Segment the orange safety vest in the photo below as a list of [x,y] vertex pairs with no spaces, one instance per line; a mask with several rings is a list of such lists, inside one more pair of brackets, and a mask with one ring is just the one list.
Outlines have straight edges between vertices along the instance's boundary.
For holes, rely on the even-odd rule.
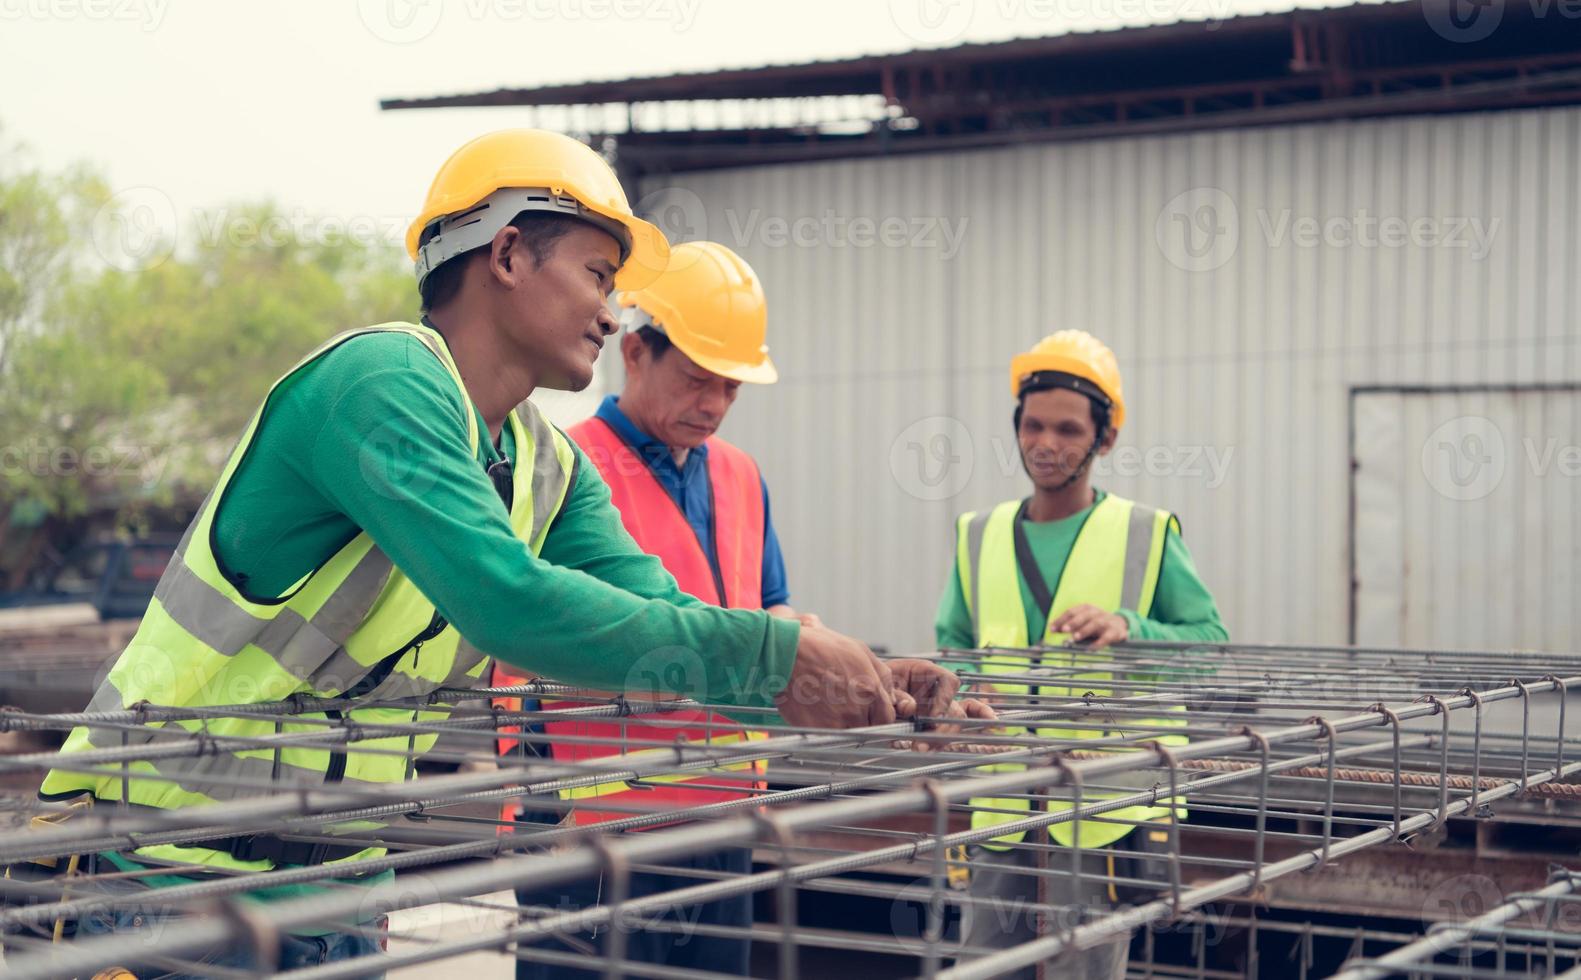
[[[684,591],[707,603],[734,608],[762,609],[761,582],[765,521],[761,475],[750,455],[717,437],[707,440],[707,463],[713,507],[713,538],[718,574],[678,504],[659,483],[644,460],[605,422],[595,416],[567,430],[609,486],[624,526],[644,551],[658,557]],[[621,722],[594,720],[544,723],[554,761],[574,762],[619,754],[619,746],[568,741],[590,737],[627,740],[634,751],[674,744],[678,740],[716,745],[764,737],[763,733],[728,730],[713,735],[712,725],[734,726],[730,720],[708,711],[665,712],[663,727],[645,725],[633,717]],[[666,807],[683,808],[741,798],[751,789],[763,789],[767,763],[758,761],[729,768],[754,774],[745,780],[714,770],[691,777],[668,776],[645,781],[639,790],[617,782],[574,792],[577,799],[595,798],[652,811]],[[576,825],[594,824],[633,815],[633,809],[606,812],[579,801],[572,814]],[[525,681],[496,660],[492,684],[502,686]],[[599,702],[544,701],[544,710],[577,707]],[[498,749],[503,756],[517,751],[516,739],[501,738]],[[519,709],[520,698],[500,698],[495,701],[510,710]],[[503,819],[514,820],[516,804],[507,802]]]

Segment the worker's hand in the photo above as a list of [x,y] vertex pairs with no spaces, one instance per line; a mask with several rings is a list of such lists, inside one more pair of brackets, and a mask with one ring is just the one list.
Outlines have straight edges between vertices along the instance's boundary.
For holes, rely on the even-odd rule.
[[893,674],[895,686],[911,695],[916,704],[916,717],[942,717],[947,713],[960,686],[960,678],[934,661],[913,658],[889,660],[885,662]]
[[802,625],[795,662],[787,685],[775,698],[776,709],[787,723],[800,727],[847,728],[894,723],[897,717],[913,717],[917,706],[911,695],[894,684],[891,670],[861,642],[820,626]]
[[[997,714],[989,705],[979,699],[966,699],[950,703],[943,716],[951,720],[933,725],[929,730],[942,734],[951,735],[960,734],[963,730],[960,724],[951,722],[968,720],[979,721],[997,721]],[[911,745],[917,752],[963,750],[970,745],[972,734],[993,730],[985,726],[973,725],[961,739],[953,741],[931,740],[916,740]]]
[[789,605],[782,604],[770,607],[766,611],[779,618],[794,619],[804,626],[811,626],[823,628],[824,624],[816,614],[799,612]]
[[1052,631],[1070,635],[1072,641],[1086,644],[1093,649],[1101,649],[1115,643],[1124,642],[1129,636],[1129,627],[1125,618],[1117,614],[1108,612],[1090,604],[1082,604],[1073,607],[1059,616],[1052,625]]

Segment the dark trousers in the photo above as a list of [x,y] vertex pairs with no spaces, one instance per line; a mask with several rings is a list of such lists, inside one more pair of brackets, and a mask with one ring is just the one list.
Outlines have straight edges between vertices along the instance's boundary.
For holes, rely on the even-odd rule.
[[[749,968],[750,940],[745,936],[725,938],[692,933],[690,925],[728,926],[746,930],[753,923],[751,894],[669,910],[656,916],[661,924],[656,928],[647,924],[650,916],[618,922],[594,932],[578,932],[530,944],[532,948],[572,952],[588,958],[605,955],[611,928],[623,929],[626,959],[636,962],[684,967],[746,977]],[[519,890],[516,897],[521,908],[537,908],[539,916],[594,907],[608,897],[608,882],[604,877],[536,890]],[[751,872],[751,849],[734,848],[666,863],[671,867],[741,875]],[[516,980],[598,980],[602,975],[602,966],[594,961],[585,969],[518,959]],[[680,874],[636,872],[630,876],[629,898],[641,898],[704,883],[710,879]]]
[[[996,950],[1027,943],[1039,936],[1039,921],[1046,914],[1037,910],[1040,898],[1036,852],[1022,849],[999,851],[974,846],[971,855],[970,895],[975,901],[963,914],[962,936],[967,946]],[[1049,858],[1047,869],[1055,873],[1043,877],[1042,903],[1058,907],[1052,928],[1044,932],[1063,931],[1082,923],[1082,908],[1105,910],[1114,908],[1109,892],[1109,870],[1106,857],[1100,853],[1082,854],[1082,877],[1078,879],[1068,873],[1070,859],[1067,854]],[[1045,963],[1044,976],[1052,980],[1122,980],[1127,968],[1130,938],[1129,933],[1087,950],[1069,950]],[[1004,975],[1012,980],[1034,980],[1036,967],[1028,966]],[[960,962],[968,962],[973,956],[963,956]]]
[[[77,937],[120,936],[133,972],[146,980],[200,980],[213,975],[208,967],[236,970],[295,970],[379,954],[382,920],[370,922],[364,931],[331,933],[315,936],[281,934],[278,938],[277,963],[262,964],[253,950],[234,943],[183,955],[164,967],[139,965],[142,955],[158,952],[159,937],[165,925],[182,917],[183,913],[160,901],[159,890],[135,879],[91,878],[73,886],[72,897],[80,899],[102,896],[105,902],[68,924],[68,934]],[[25,861],[9,868],[11,878],[20,881],[58,886],[62,879]],[[48,940],[54,923],[46,920],[41,926],[15,930],[35,940]],[[360,975],[366,980],[380,980],[383,976],[376,959],[369,959],[369,971]],[[90,856],[86,867],[93,873],[114,868],[99,868],[96,857]]]

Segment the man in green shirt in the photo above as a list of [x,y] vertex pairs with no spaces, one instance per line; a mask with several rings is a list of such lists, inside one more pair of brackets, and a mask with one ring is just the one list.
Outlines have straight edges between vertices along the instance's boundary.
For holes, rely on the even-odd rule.
[[[1018,403],[1013,417],[1022,464],[1033,484],[1033,495],[958,519],[956,562],[937,609],[936,638],[941,649],[1054,647],[1074,649],[1037,656],[996,653],[947,665],[979,675],[975,684],[986,692],[1069,703],[1089,692],[1106,697],[1123,677],[1103,648],[1131,639],[1217,643],[1227,640],[1214,600],[1197,575],[1174,516],[1092,488],[1090,464],[1113,448],[1126,416],[1120,374],[1113,353],[1095,337],[1070,329],[1050,336],[1011,362],[1011,391]],[[1131,834],[1137,822],[1172,818],[1168,807],[1127,807],[1080,823],[1079,838],[1071,823],[1050,824],[1047,837],[1013,832],[986,842],[971,856],[971,892],[961,931],[967,947],[990,949],[1027,941],[1036,934],[1038,914],[1028,911],[1041,901],[1071,911],[1061,929],[1078,924],[1081,907],[1107,906],[1117,899],[1109,880],[1126,875],[1128,858],[1097,849],[1114,846]],[[1045,963],[1045,975],[1089,979],[1124,977],[1129,937]],[[1026,799],[974,799],[973,828],[980,829],[1020,818],[1032,807]],[[1105,733],[1087,717],[1058,714],[1035,733],[1056,740],[1091,738]],[[1068,854],[1048,853],[1049,838],[1062,848],[1082,847],[1082,878],[1060,873],[1070,866]],[[1178,710],[1161,709],[1162,718],[1138,722],[1153,727],[1179,725]],[[1026,674],[1036,672],[1064,685],[1026,684]],[[995,673],[1021,675],[1017,684],[991,682]],[[1037,875],[1041,851],[1053,875]],[[1151,831],[1135,847],[1144,850],[1158,832]],[[1178,744],[1182,736],[1166,734],[1159,741]],[[1124,786],[1127,774],[1104,783]],[[1086,801],[1114,794],[1089,792]],[[1141,773],[1150,786],[1155,774]]]
[[[481,682],[492,656],[535,674],[591,688],[650,692],[655,678],[714,703],[771,710],[792,725],[845,728],[950,712],[956,677],[924,661],[879,661],[862,643],[830,630],[752,611],[711,607],[681,592],[673,578],[627,534],[595,467],[525,400],[538,387],[578,390],[590,383],[595,359],[616,325],[606,299],[613,288],[639,288],[663,270],[669,248],[658,230],[632,213],[614,173],[590,148],[557,133],[508,129],[462,146],[441,168],[408,238],[425,314],[422,324],[385,324],[333,338],[274,385],[166,571],[143,622],[89,705],[90,713],[149,704],[183,707],[274,701],[297,695],[393,700]],[[40,795],[174,809],[267,794],[281,786],[380,785],[410,778],[410,763],[396,754],[288,744],[266,751],[222,740],[275,738],[275,722],[257,717],[214,717],[202,723],[217,742],[192,757],[158,759],[123,782],[121,770],[74,765],[72,753],[122,744],[123,732],[84,726],[72,732]],[[344,862],[347,877],[382,848],[261,835],[86,856],[100,871],[165,865],[180,876]],[[281,969],[371,953],[370,936],[331,925],[313,941],[283,937]],[[446,717],[445,708],[348,707],[299,716],[325,724],[286,724],[285,732],[336,733],[336,724],[427,721]],[[144,928],[144,909],[82,919],[83,933]],[[246,951],[216,951],[212,965],[253,966]],[[153,732],[123,736],[133,745],[153,743]],[[374,741],[379,748],[405,748],[405,737]],[[430,734],[412,739],[419,754],[434,743]]]

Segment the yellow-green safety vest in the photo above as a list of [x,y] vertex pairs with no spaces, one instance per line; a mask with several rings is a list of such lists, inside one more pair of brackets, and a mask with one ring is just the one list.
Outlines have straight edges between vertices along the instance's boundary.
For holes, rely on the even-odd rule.
[[[293,374],[355,337],[382,332],[406,332],[441,360],[467,405],[468,447],[475,457],[482,437],[470,397],[442,337],[425,326],[391,323],[340,334],[316,350],[276,382],[231,455],[213,492],[202,505],[163,575],[139,628],[88,705],[88,712],[123,710],[139,703],[183,707],[271,702],[297,694],[330,698],[381,677],[364,695],[372,700],[422,696],[440,688],[476,685],[490,660],[437,615],[435,607],[363,531],[279,599],[261,602],[245,598],[222,571],[211,538],[215,511],[252,444],[275,390]],[[323,747],[228,749],[193,756],[131,763],[127,796],[135,804],[172,809],[266,794],[262,786],[316,786],[327,782],[394,783],[411,778],[415,758],[433,747],[437,734],[360,739],[346,753]],[[529,403],[508,417],[516,448],[510,521],[517,535],[536,555],[573,482],[576,457],[570,441]],[[331,718],[320,711],[276,720],[231,718],[170,722],[190,731],[245,738],[285,733],[332,731],[323,724],[300,724],[292,718]],[[381,444],[378,430],[371,432],[361,470],[365,477],[396,490],[400,481],[422,479],[421,464],[398,446]],[[51,798],[87,793],[110,802],[122,798],[121,767],[113,764],[98,774],[51,770],[40,791]],[[268,870],[270,861],[244,861],[210,848],[162,844],[137,850],[140,857],[250,870]],[[437,704],[420,709],[388,707],[354,709],[345,720],[358,725],[423,722],[448,718],[450,705]],[[123,731],[87,726],[75,727],[62,747],[63,754],[122,745]],[[331,864],[381,856],[384,848],[369,848]],[[155,745],[171,741],[133,732],[128,743]],[[393,755],[358,752],[358,748],[393,751]]]
[[[1047,625],[1076,605],[1090,604],[1111,612],[1124,608],[1146,617],[1152,607],[1168,530],[1179,525],[1173,515],[1110,494],[1094,506],[1081,528],[1055,587]],[[1029,641],[1015,548],[1015,522],[1023,501],[1012,499],[982,513],[966,513],[957,520],[957,564],[962,591],[972,619],[977,648],[1026,648]],[[1024,655],[989,655],[980,662],[982,673],[1025,674],[1036,666],[1060,670],[1064,685],[1039,685],[1035,695],[1043,701],[1076,701],[1089,694],[1108,698],[1116,675],[1103,667],[1114,662],[1107,652],[1071,649],[1041,654],[1037,665]],[[1048,825],[1051,837],[1062,846],[1104,847],[1126,836],[1134,827],[1091,818],[1081,820],[1079,842],[1072,821]],[[984,798],[971,800],[973,830],[1025,818],[1033,807],[1030,799]],[[1108,812],[1102,817],[1134,821],[1169,818],[1171,807],[1135,806]],[[1038,726],[1035,733],[1042,738],[1065,740],[1092,739],[1106,734],[1092,727],[1071,729]],[[1184,718],[1169,717],[1130,721],[1130,725],[1155,726],[1185,725]],[[1071,638],[1046,626],[1041,646],[1065,646]],[[1025,832],[1013,832],[983,845],[1002,850],[1023,837]],[[994,773],[1024,769],[1021,763],[1000,763],[982,767]],[[1084,791],[1083,801],[1089,803],[1120,794]],[[1165,744],[1185,744],[1185,735],[1160,735],[1155,739]],[[1163,710],[1171,714],[1185,711],[1182,704]],[[1172,810],[1183,820],[1185,809],[1176,805]],[[1025,733],[1025,728],[1011,728],[1011,733]]]

